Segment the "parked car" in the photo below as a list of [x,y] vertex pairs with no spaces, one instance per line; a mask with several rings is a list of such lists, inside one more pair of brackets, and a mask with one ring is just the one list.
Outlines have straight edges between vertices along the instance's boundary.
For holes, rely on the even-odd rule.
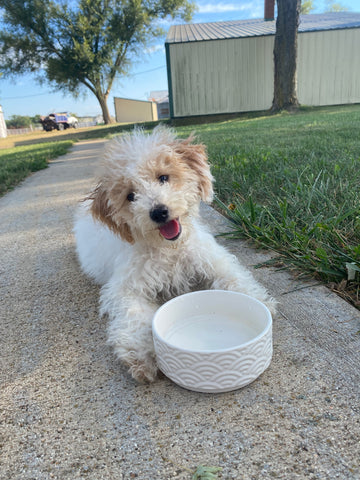
[[53,113],[46,116],[41,117],[40,121],[45,131],[51,131],[55,129],[59,130],[63,130],[69,128],[78,128],[78,122],[77,118],[67,113]]

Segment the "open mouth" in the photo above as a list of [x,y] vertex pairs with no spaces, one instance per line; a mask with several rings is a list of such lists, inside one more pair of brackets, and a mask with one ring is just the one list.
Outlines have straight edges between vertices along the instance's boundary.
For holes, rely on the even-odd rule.
[[181,225],[178,219],[174,219],[159,227],[159,231],[162,236],[167,240],[173,241],[180,237],[181,231]]

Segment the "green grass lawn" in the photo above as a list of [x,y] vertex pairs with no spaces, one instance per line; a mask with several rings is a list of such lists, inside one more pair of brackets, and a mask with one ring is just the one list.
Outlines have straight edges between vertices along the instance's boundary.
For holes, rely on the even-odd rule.
[[[360,256],[360,106],[354,106],[320,109],[304,109],[296,115],[283,114],[275,116],[232,121],[198,126],[196,130],[200,139],[207,145],[213,174],[216,180],[217,203],[233,221],[233,238],[251,238],[259,246],[269,248],[278,253],[285,265],[294,267],[301,272],[309,273],[327,283],[334,283],[335,289],[351,292],[352,301],[358,305]],[[187,127],[178,130],[187,134],[191,129]]]
[[73,141],[63,141],[37,144],[28,146],[22,146],[0,150],[0,196],[12,188],[25,178],[31,173],[47,167],[48,161],[66,153],[73,144]]

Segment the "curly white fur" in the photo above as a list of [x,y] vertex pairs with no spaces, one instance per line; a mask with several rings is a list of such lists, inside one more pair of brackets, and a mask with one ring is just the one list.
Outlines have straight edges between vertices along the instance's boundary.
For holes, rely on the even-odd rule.
[[153,381],[157,373],[151,329],[152,318],[159,305],[175,296],[195,290],[208,289],[221,289],[239,291],[259,299],[274,312],[275,302],[245,268],[238,263],[237,259],[218,244],[197,219],[200,200],[210,202],[212,198],[212,180],[204,145],[192,145],[192,138],[185,140],[177,139],[173,131],[163,127],[158,127],[148,135],[139,130],[109,142],[96,188],[78,210],[74,230],[76,237],[78,258],[84,272],[102,285],[100,302],[102,314],[107,314],[110,319],[108,338],[120,360],[124,362],[135,379]]

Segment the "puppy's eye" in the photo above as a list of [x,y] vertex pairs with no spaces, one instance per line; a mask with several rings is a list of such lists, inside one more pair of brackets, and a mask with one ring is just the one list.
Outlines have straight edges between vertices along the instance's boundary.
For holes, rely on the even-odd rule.
[[132,192],[127,195],[127,199],[129,202],[133,202],[135,199],[135,194],[136,193]]
[[158,178],[160,183],[162,184],[168,182],[169,180],[169,176],[167,175],[160,175]]

